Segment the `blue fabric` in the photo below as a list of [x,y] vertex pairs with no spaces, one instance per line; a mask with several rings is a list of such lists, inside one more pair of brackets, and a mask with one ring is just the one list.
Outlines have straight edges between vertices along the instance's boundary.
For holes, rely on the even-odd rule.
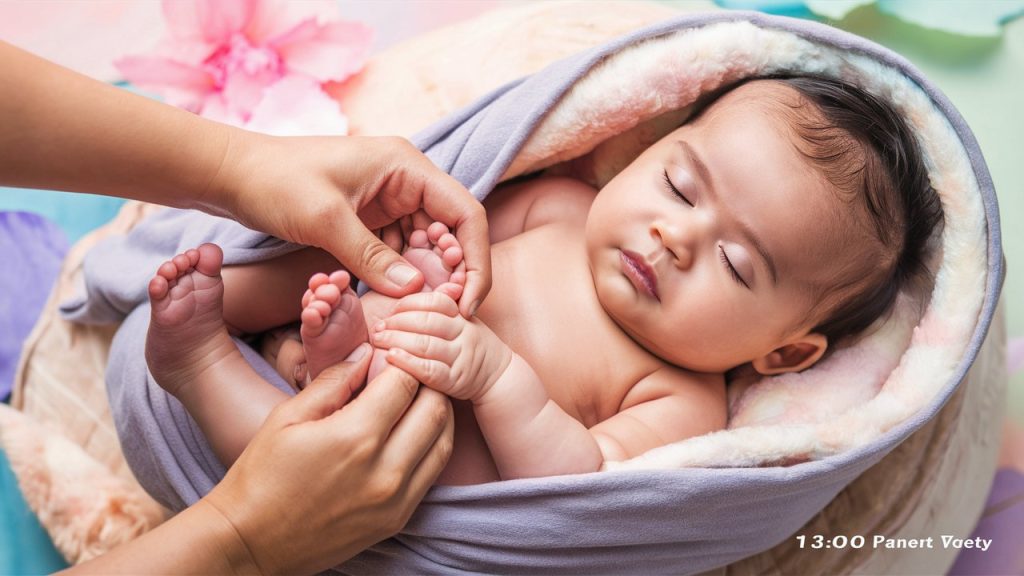
[[23,499],[15,478],[4,453],[0,449],[0,574],[48,574],[67,567],[67,563],[54,547],[49,537]]
[[32,329],[56,279],[64,256],[68,249],[68,242],[63,232],[54,224],[42,216],[23,212],[0,212],[0,254],[4,254],[4,273],[0,275],[0,318],[4,318],[4,327],[0,334],[0,400],[5,400],[9,396],[23,342]]
[[29,212],[44,216],[56,224],[66,234],[68,241],[72,244],[92,230],[106,223],[114,217],[125,201],[121,199],[87,194],[0,187],[0,210]]
[[[986,300],[969,349],[938,396],[914,416],[866,446],[836,456],[788,467],[614,472],[499,482],[475,486],[433,488],[401,534],[367,551],[341,568],[350,573],[693,573],[721,566],[769,548],[788,538],[847,485],[937,413],[962,380],[975,357],[991,321],[1003,273],[998,214],[990,178],[972,134],[948,100],[901,57],[867,41],[823,25],[753,13],[729,12],[682,16],[558,62],[532,76],[512,82],[431,127],[412,140],[434,161],[482,199],[495,185],[530,134],[574,83],[606,58],[635,43],[682,30],[720,22],[747,21],[761,27],[785,30],[816,42],[863,54],[899,71],[923,88],[948,118],[971,158],[985,203],[990,245]],[[124,321],[113,343],[106,383],[126,458],[145,488],[164,504],[177,510],[195,501],[220,478],[215,458],[186,412],[148,377],[142,350],[147,324],[146,283],[156,266],[174,253],[208,240],[222,245],[227,264],[267,259],[294,247],[201,213],[167,211],[138,226],[126,237],[112,238],[96,247],[84,261],[89,297],[65,304],[67,317],[83,322]],[[270,367],[253,355],[254,368],[284,390],[283,384]]]
[[[56,279],[62,260],[68,249],[67,239],[59,227],[40,215],[21,212],[0,212],[0,253],[5,255],[5,273],[0,275],[0,316],[4,323],[0,335],[0,400],[6,400],[10,392],[23,342],[32,329]],[[53,572],[68,565],[55,549],[50,539],[26,504],[4,454],[0,450],[0,574],[40,574]]]

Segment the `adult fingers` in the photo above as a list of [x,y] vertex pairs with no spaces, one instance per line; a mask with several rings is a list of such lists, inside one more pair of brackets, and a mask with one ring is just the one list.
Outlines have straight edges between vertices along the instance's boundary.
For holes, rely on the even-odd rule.
[[412,403],[420,386],[419,382],[412,376],[396,368],[388,367],[367,384],[359,396],[350,402],[346,410],[337,413],[328,418],[346,419],[346,426],[352,426],[350,418],[353,413],[361,420],[358,427],[368,435],[386,439],[392,429]]
[[423,275],[366,228],[362,221],[350,211],[341,210],[335,228],[325,241],[324,248],[337,258],[345,267],[375,290],[389,296],[398,297],[421,289],[424,281]]
[[396,425],[388,442],[382,451],[382,459],[393,469],[412,470],[403,495],[408,503],[415,504],[419,502],[447,464],[453,449],[454,416],[449,399],[439,392],[421,387],[414,402],[403,419]]
[[451,376],[452,369],[450,364],[434,359],[420,357],[400,348],[390,348],[387,353],[386,358],[389,363],[408,373],[427,386],[444,393],[452,393],[451,386]]
[[380,238],[389,248],[399,253],[404,248],[404,236],[399,222],[395,222],[380,229]]
[[460,311],[464,317],[469,318],[474,314],[491,287],[491,276],[490,245],[486,218],[481,207],[480,211],[481,217],[473,216],[455,227],[455,234],[463,249],[466,275],[465,288],[459,302]]
[[275,408],[270,417],[280,421],[284,425],[294,424],[299,422],[322,419],[336,412],[348,403],[355,391],[359,389],[365,379],[370,362],[370,345],[363,343],[355,349],[345,361],[332,366],[323,371],[312,383],[294,397]]
[[387,443],[381,451],[381,457],[389,468],[403,470],[414,470],[433,449],[439,441],[451,441],[451,437],[445,438],[453,421],[453,413],[450,401],[445,395],[425,387],[421,387],[402,419],[394,427]]
[[419,229],[426,230],[435,220],[422,209],[416,211],[410,216],[409,220],[411,224],[411,229]]
[[478,203],[463,207],[459,218],[453,222],[446,221],[435,213],[425,199],[425,206],[430,216],[452,227],[462,249],[466,276],[465,288],[459,302],[460,313],[467,318],[472,316],[490,289],[491,283],[490,246],[486,216],[483,207]]
[[405,504],[414,508],[422,501],[426,493],[435,483],[438,477],[446,466],[452,454],[453,448],[452,438],[454,427],[454,419],[450,419],[444,430],[410,476],[407,489],[403,493]]
[[443,223],[454,229],[456,237],[463,248],[467,274],[466,289],[460,302],[460,311],[464,317],[470,317],[489,290],[491,285],[490,246],[486,214],[482,205],[468,193],[466,189],[448,174],[435,170],[425,179],[422,203],[424,211],[433,219]]

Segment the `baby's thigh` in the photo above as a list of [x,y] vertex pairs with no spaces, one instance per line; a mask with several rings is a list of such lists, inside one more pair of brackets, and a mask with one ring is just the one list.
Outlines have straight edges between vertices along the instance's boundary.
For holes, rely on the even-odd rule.
[[257,333],[299,320],[302,309],[301,299],[307,288],[310,277],[318,272],[329,273],[342,268],[340,263],[327,252],[316,248],[306,248],[269,260],[248,264],[225,267],[222,272],[224,283],[224,319],[229,326],[243,333]]

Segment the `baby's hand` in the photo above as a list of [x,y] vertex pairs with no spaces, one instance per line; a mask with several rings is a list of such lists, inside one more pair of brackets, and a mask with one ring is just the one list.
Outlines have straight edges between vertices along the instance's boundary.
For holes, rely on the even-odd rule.
[[468,320],[460,316],[457,304],[449,297],[439,292],[412,294],[400,300],[391,316],[374,326],[372,342],[376,347],[388,350],[387,357],[388,362],[404,370],[429,387],[458,399],[474,400],[480,398],[500,376],[511,361],[512,351],[489,328],[476,318]]

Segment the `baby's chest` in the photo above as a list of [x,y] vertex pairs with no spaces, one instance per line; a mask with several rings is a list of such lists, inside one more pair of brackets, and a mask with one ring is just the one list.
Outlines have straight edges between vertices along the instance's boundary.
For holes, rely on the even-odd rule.
[[494,251],[494,288],[480,311],[481,318],[502,340],[527,361],[539,376],[553,400],[569,413],[587,425],[593,425],[617,413],[626,395],[635,383],[660,366],[660,362],[624,334],[602,309],[595,295],[584,255],[563,244],[564,249],[536,258],[537,250]]

